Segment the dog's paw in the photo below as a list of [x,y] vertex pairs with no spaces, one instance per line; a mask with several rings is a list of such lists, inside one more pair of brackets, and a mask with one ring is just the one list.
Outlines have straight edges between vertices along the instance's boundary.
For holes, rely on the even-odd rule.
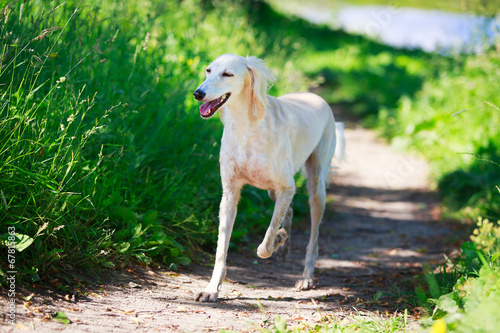
[[270,257],[272,255],[272,251],[270,251],[262,244],[260,244],[257,249],[257,253],[258,257],[262,259],[266,259]]
[[195,293],[195,301],[206,302],[216,302],[218,293],[217,292],[213,292],[202,291]]
[[281,228],[278,232],[273,242],[273,251],[275,251],[279,249],[280,247],[284,245],[288,237],[288,235],[285,229]]
[[303,290],[308,290],[313,288],[314,284],[312,279],[299,279],[296,283],[295,287],[298,289]]
[[260,258],[265,259],[269,258],[269,257],[283,245],[284,245],[288,237],[288,235],[285,229],[281,228],[278,232],[272,244],[272,249],[268,249],[264,244],[264,242],[260,244],[258,248],[257,249],[257,254]]

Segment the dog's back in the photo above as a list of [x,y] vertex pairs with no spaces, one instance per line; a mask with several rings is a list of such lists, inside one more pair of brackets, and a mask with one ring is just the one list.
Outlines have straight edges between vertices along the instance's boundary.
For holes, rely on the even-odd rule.
[[330,168],[329,166],[335,150],[336,142],[336,129],[335,120],[331,108],[325,100],[316,94],[310,93],[290,93],[276,98],[268,96],[269,101],[272,107],[268,108],[270,117],[279,124],[275,125],[274,131],[283,133],[287,133],[291,140],[294,153],[295,170],[302,168],[305,162],[312,152],[316,150],[320,159],[321,168],[327,178],[326,174]]

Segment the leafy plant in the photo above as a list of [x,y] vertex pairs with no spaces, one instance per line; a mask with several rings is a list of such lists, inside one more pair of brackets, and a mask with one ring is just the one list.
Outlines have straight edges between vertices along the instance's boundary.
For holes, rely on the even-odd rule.
[[[471,237],[473,241],[462,244],[462,255],[457,266],[461,269],[459,277],[451,291],[434,300],[436,306],[431,319],[446,323],[446,329],[451,332],[494,331],[500,323],[495,313],[500,306],[500,265],[498,261],[500,250],[500,243],[496,237],[500,232],[500,226],[487,220],[479,219],[477,226]],[[427,326],[433,321],[426,321]]]

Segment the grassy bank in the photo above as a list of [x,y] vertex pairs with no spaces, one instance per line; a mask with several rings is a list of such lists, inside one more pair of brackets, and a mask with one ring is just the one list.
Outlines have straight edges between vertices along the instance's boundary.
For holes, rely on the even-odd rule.
[[[500,140],[497,127],[500,115],[499,109],[500,99],[498,95],[500,74],[497,69],[500,62],[500,58],[497,50],[490,50],[487,54],[457,57],[447,70],[438,72],[438,75],[427,80],[415,98],[402,97],[396,109],[383,108],[379,116],[378,125],[397,147],[416,151],[426,156],[432,163],[435,176],[446,206],[454,217],[460,218],[464,217],[474,219],[479,215],[497,219],[500,211],[500,195],[496,187],[500,182]],[[393,122],[387,122],[387,118],[398,120]]]
[[[85,1],[47,2],[34,0],[26,2],[15,1],[4,7],[1,16],[0,172],[2,240],[4,246],[8,246],[7,226],[14,227],[18,259],[16,264],[23,280],[33,282],[64,275],[73,269],[122,266],[130,258],[148,264],[154,259],[170,268],[190,263],[190,251],[201,247],[212,248],[215,241],[220,194],[218,159],[221,125],[218,120],[202,121],[198,113],[198,104],[193,101],[192,92],[201,80],[206,65],[222,52],[263,55],[264,48],[248,19],[249,4],[237,1],[212,5],[202,1],[165,2],[133,1],[118,4],[112,1]],[[264,193],[250,190],[250,199],[241,203],[241,214],[258,225],[270,208],[262,204],[266,199]],[[275,92],[304,88],[307,83],[300,78],[296,81],[283,79],[273,88]],[[286,77],[292,71],[286,67],[277,67],[276,74]],[[235,233],[235,240],[244,239],[246,231],[244,226]],[[277,62],[283,55],[278,52],[268,60]],[[3,260],[0,274],[9,269]]]

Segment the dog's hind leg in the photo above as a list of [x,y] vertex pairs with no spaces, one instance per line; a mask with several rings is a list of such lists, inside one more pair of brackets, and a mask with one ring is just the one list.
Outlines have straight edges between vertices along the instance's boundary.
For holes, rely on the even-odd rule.
[[269,257],[284,244],[288,236],[287,232],[284,228],[280,228],[290,207],[291,202],[295,193],[295,186],[291,184],[291,186],[276,192],[276,199],[275,206],[271,222],[266,232],[264,239],[257,249],[257,255],[261,258],[265,259]]
[[310,239],[306,250],[305,267],[301,279],[298,280],[296,284],[296,288],[304,290],[311,289],[313,286],[313,274],[317,256],[318,254],[318,244],[319,228],[325,209],[326,189],[324,177],[324,173],[321,169],[321,165],[316,152],[313,152],[306,162],[305,164],[308,176],[307,186],[309,194],[309,202],[311,213],[311,228]]
[[[288,236],[283,246],[279,248],[276,254],[280,258],[285,259],[288,254],[291,253],[291,230],[293,215],[293,200],[290,205],[284,218],[281,226],[286,232]],[[276,193],[271,190],[268,192],[271,199],[276,203]]]

